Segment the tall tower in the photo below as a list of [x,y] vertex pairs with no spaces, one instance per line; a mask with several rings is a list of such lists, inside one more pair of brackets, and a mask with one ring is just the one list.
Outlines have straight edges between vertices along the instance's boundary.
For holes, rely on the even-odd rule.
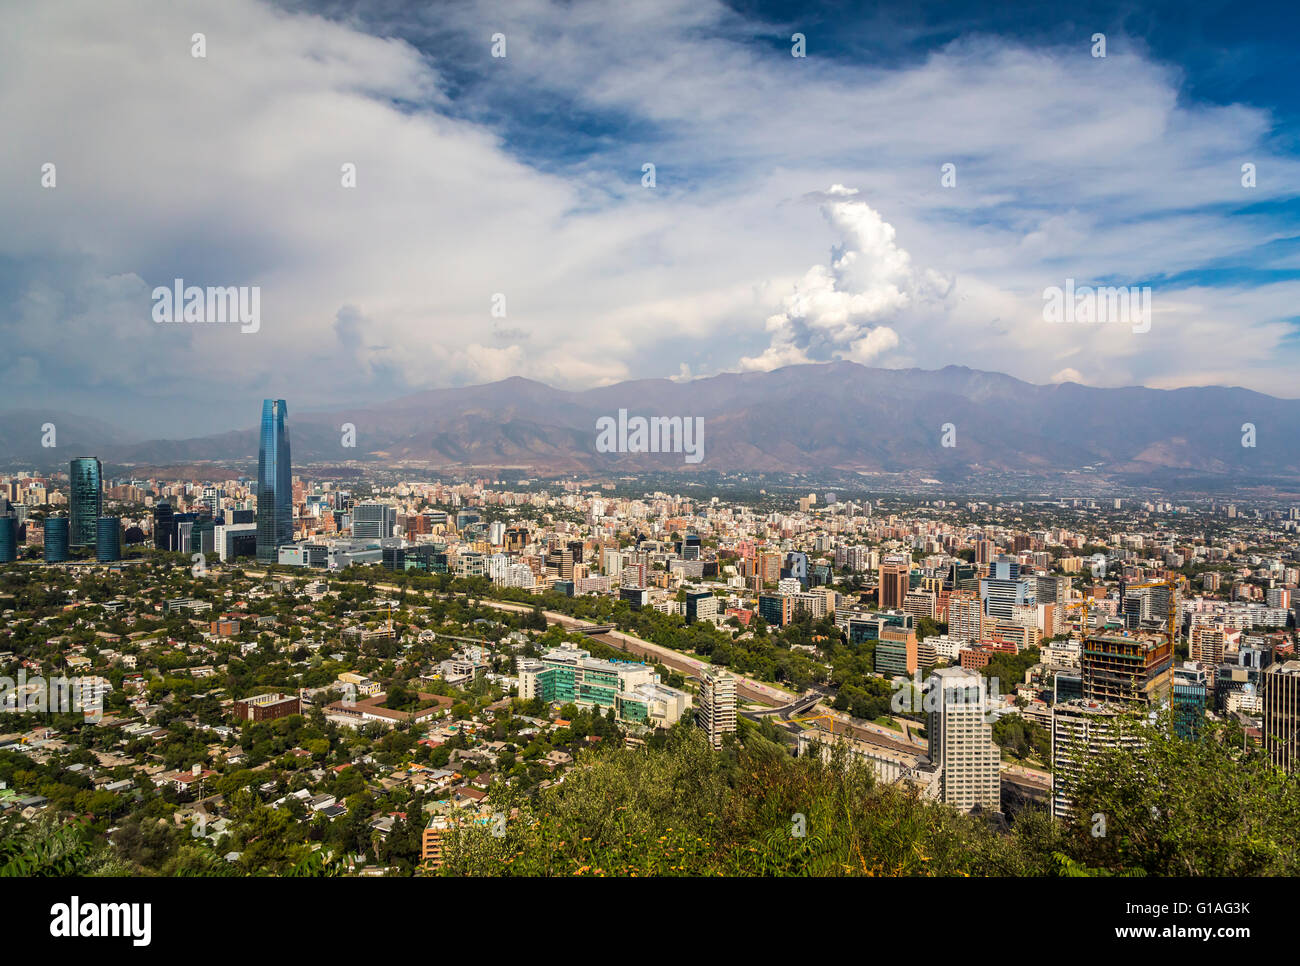
[[706,734],[713,747],[720,748],[722,743],[722,735],[727,732],[736,732],[737,690],[736,679],[725,670],[709,667],[702,671],[696,713],[696,723]]
[[900,609],[910,588],[911,556],[891,555],[882,559],[878,572],[878,602],[881,609]]
[[1080,700],[1073,700],[1055,704],[1052,715],[1052,798],[1049,811],[1053,819],[1072,823],[1077,817],[1076,789],[1086,760],[1118,748],[1134,753],[1143,743],[1142,738],[1130,728],[1123,706]]
[[70,483],[69,504],[70,509],[69,542],[70,547],[95,547],[97,536],[97,522],[102,510],[102,464],[95,456],[71,459],[69,474]]
[[929,758],[940,768],[941,798],[945,803],[965,811],[978,807],[987,811],[1000,811],[1000,752],[992,737],[992,726],[985,720],[989,710],[984,681],[978,673],[960,668],[945,668],[934,672],[929,680],[929,686],[937,692],[930,695],[928,705],[934,708],[928,715]]
[[292,542],[293,533],[290,447],[286,422],[287,409],[285,401],[266,399],[263,404],[260,432],[257,501],[256,554],[260,564],[275,564],[278,559],[278,547]]
[[1283,663],[1276,663],[1265,669],[1262,682],[1263,714],[1263,733],[1265,749],[1274,765],[1291,774],[1300,769],[1300,755],[1297,751],[1297,745],[1300,740],[1300,661],[1290,660]]

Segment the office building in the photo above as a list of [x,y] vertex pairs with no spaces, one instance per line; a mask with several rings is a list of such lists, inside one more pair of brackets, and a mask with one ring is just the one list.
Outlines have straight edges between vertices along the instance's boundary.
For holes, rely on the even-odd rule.
[[718,599],[711,591],[688,591],[685,596],[685,619],[688,624],[703,619],[709,619],[718,615]]
[[896,609],[901,608],[910,589],[911,558],[899,555],[888,555],[882,559],[878,571],[878,600],[880,609]]
[[273,564],[278,562],[278,548],[292,542],[293,536],[291,460],[289,438],[286,424],[287,408],[285,401],[266,399],[263,404],[260,433],[257,495],[257,559],[260,564]]
[[874,653],[874,670],[888,678],[898,676],[911,676],[918,668],[918,641],[914,629],[889,626],[880,627]]
[[940,799],[947,804],[967,812],[977,808],[990,811],[1000,811],[1000,750],[993,741],[986,687],[980,673],[959,668],[945,668],[934,672],[926,681],[930,699],[925,706],[935,708],[928,713],[927,730],[930,760],[939,768]]
[[1194,662],[1187,662],[1173,670],[1170,703],[1174,731],[1178,736],[1191,740],[1199,738],[1204,720],[1209,690],[1209,676],[1206,670]]
[[680,719],[690,702],[686,693],[663,685],[652,666],[634,662],[608,661],[592,657],[589,651],[567,646],[550,649],[538,659],[521,660],[518,665],[518,694],[525,699],[539,698],[548,703],[572,703],[582,707],[612,708],[618,721],[668,729]]
[[1030,578],[1020,578],[1019,565],[1013,558],[1002,556],[990,563],[989,576],[980,580],[980,596],[987,616],[1011,620],[1015,607],[1036,604],[1037,580]]
[[100,517],[96,522],[95,554],[97,562],[109,562],[122,559],[122,532],[121,519],[115,516],[110,517]]
[[396,523],[396,508],[380,502],[364,502],[354,505],[352,512],[352,535],[354,540],[383,540],[393,536]]
[[1300,760],[1297,746],[1300,741],[1300,659],[1271,664],[1264,670],[1262,678],[1263,732],[1264,747],[1274,765],[1288,773],[1295,773]]
[[793,601],[788,595],[774,594],[759,594],[758,599],[758,614],[769,626],[782,627],[790,623],[793,616]]
[[0,514],[0,563],[7,563],[15,561],[18,555],[18,517],[11,511]]
[[725,670],[710,666],[702,672],[695,717],[696,725],[703,730],[714,748],[721,748],[723,733],[735,733],[737,726],[737,685],[735,677]]
[[166,551],[176,551],[175,537],[176,529],[174,509],[166,500],[157,504],[153,511],[153,531],[154,545],[156,549]]
[[69,542],[71,548],[92,548],[96,546],[97,521],[102,514],[102,466],[98,458],[91,457],[71,459],[69,474],[69,507],[70,511]]
[[44,535],[44,560],[48,563],[59,563],[66,562],[69,558],[69,518],[65,516],[49,516],[43,521]]

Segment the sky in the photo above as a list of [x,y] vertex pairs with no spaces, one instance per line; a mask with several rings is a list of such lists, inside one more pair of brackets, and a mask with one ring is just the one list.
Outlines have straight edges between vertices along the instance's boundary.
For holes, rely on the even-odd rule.
[[[638,378],[688,379],[840,358],[888,368],[966,365],[1040,383],[1073,381],[1095,386],[1235,385],[1293,398],[1300,340],[1300,86],[1294,82],[1300,13],[1249,3],[968,4],[732,3],[692,0],[617,4],[531,0],[471,3],[64,0],[56,4],[0,0],[0,319],[2,408],[53,408],[94,416],[141,436],[191,436],[254,424],[264,396],[291,399],[291,409],[344,409],[427,389],[523,376],[573,390]],[[1068,285],[1150,288],[1150,325],[1051,323],[1045,316],[1046,291]],[[258,326],[157,322],[155,289],[184,285],[257,287]]]

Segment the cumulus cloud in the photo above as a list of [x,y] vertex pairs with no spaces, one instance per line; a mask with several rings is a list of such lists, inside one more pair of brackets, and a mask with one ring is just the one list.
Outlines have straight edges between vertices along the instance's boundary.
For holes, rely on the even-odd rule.
[[769,317],[765,323],[772,340],[763,354],[741,358],[742,369],[769,370],[785,365],[831,359],[843,359],[866,364],[877,360],[899,345],[899,335],[884,323],[920,302],[942,300],[951,288],[951,281],[931,270],[917,271],[908,252],[897,245],[894,229],[852,189],[836,183],[818,196],[823,213],[838,237],[829,265],[813,265],[783,301],[782,311]]
[[[1270,148],[1274,119],[1257,107],[1208,105],[1182,95],[1175,71],[1116,44],[1103,64],[1079,48],[1035,48],[998,38],[971,36],[889,69],[839,56],[798,63],[770,43],[771,27],[716,0],[665,0],[620,18],[586,2],[318,3],[340,19],[311,15],[312,0],[231,0],[205,8],[200,29],[190,3],[68,1],[10,6],[0,40],[0,107],[7,149],[0,153],[0,335],[29,378],[24,399],[90,411],[113,399],[112,418],[188,436],[248,419],[261,395],[292,395],[300,408],[519,374],[572,389],[677,371],[678,377],[829,359],[933,367],[955,362],[1044,382],[1068,363],[1092,383],[1180,385],[1205,377],[1293,395],[1296,354],[1290,326],[1300,284],[1278,272],[1266,285],[1160,284],[1213,264],[1269,264],[1256,254],[1295,229],[1268,214],[1300,178],[1300,164]],[[1045,326],[1040,292],[1066,278],[1156,283],[1153,331],[1139,338],[1113,327]],[[195,284],[262,286],[261,331],[153,326],[148,292],[176,277]],[[1246,198],[1236,173],[1244,156],[1268,174]],[[510,35],[509,59],[491,60],[485,21]],[[941,188],[938,163],[956,155],[957,187]],[[58,189],[39,187],[40,164],[58,162]],[[191,58],[189,37],[207,31],[208,58]],[[641,164],[658,162],[657,188],[641,187]],[[508,295],[508,318],[490,316],[492,293]],[[357,165],[357,188],[340,186],[341,164]]]

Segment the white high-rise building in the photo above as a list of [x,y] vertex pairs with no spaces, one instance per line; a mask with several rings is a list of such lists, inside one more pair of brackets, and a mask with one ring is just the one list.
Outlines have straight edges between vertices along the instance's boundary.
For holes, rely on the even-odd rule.
[[1000,811],[1000,752],[992,737],[992,726],[985,720],[989,710],[986,687],[978,672],[961,668],[943,668],[933,673],[928,682],[929,687],[938,691],[929,698],[937,709],[930,712],[927,727],[929,738],[929,757],[940,770],[940,798],[947,804],[968,812],[977,807],[991,811]]
[[1071,821],[1076,817],[1075,789],[1085,761],[1116,747],[1135,749],[1141,746],[1141,738],[1127,729],[1122,707],[1083,700],[1074,700],[1054,705],[1052,717],[1052,796],[1050,812],[1053,819]]
[[727,671],[710,667],[702,671],[696,711],[696,724],[705,731],[714,748],[721,747],[723,734],[737,731],[737,694],[736,679]]

